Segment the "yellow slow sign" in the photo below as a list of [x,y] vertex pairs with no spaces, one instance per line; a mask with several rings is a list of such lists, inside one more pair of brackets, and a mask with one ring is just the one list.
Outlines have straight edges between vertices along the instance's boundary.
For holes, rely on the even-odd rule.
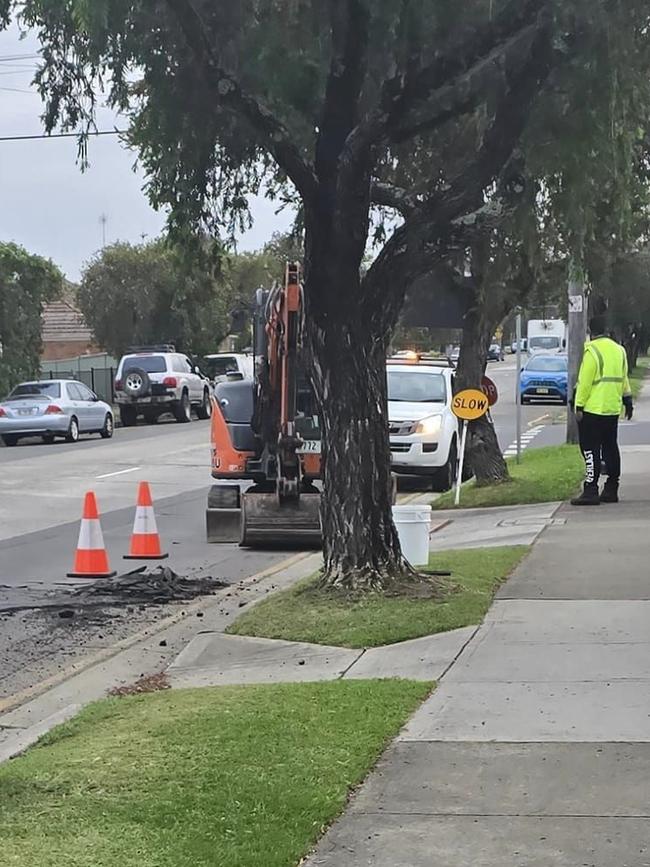
[[458,393],[453,397],[452,404],[452,412],[459,418],[468,421],[475,420],[486,414],[489,408],[489,401],[486,395],[482,391],[475,389],[468,389]]

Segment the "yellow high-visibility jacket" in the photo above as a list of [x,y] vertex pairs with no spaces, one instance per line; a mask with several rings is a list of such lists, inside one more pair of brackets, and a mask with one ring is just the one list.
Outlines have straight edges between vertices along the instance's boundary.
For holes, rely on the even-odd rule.
[[623,347],[610,338],[600,337],[586,344],[579,374],[575,402],[575,407],[592,414],[607,416],[619,416],[623,406],[623,397],[631,394],[628,372],[627,356]]

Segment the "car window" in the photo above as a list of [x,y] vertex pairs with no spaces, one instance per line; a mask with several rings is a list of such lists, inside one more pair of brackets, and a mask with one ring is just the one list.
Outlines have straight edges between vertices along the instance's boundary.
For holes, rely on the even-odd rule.
[[167,371],[166,357],[160,355],[144,355],[140,356],[131,356],[124,359],[122,363],[122,373],[132,368],[139,368],[148,373],[162,373]]
[[41,395],[59,399],[61,395],[60,383],[56,382],[39,382],[37,383],[24,383],[15,387],[10,394],[8,399],[19,398],[24,396]]
[[69,398],[76,401],[81,401],[85,399],[77,383],[67,383],[67,386],[66,386]]
[[189,358],[185,357],[182,357],[182,362],[184,365],[184,372],[193,373],[194,371],[194,366]]
[[76,383],[76,387],[81,395],[81,399],[85,401],[94,401],[95,397],[94,393],[83,383]]
[[530,349],[552,350],[560,348],[560,338],[556,336],[542,336],[538,337],[530,337],[529,344]]
[[525,368],[527,371],[548,372],[567,372],[567,359],[562,357],[552,356],[538,356],[529,360]]
[[214,379],[221,376],[225,376],[229,373],[239,371],[237,359],[231,356],[226,357],[212,358],[206,358],[202,360],[202,366],[210,378]]
[[446,386],[444,377],[441,373],[433,372],[422,373],[408,370],[388,370],[387,374],[388,384],[388,399],[392,401],[442,403],[446,402]]

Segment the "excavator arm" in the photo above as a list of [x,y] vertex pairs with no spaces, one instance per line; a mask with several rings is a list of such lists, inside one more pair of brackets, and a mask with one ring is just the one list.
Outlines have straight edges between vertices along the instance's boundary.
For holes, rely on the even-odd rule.
[[[210,493],[207,520],[209,541],[234,541],[235,525],[238,521],[239,543],[246,546],[299,544],[320,545],[320,494],[312,482],[320,476],[320,430],[302,356],[303,298],[298,265],[287,265],[284,284],[269,291],[258,290],[254,325],[255,379],[253,383],[225,383],[216,387],[212,427],[213,475],[216,479],[251,480],[255,483],[242,494],[231,485],[215,485]],[[253,396],[249,423],[236,425],[232,417],[235,392]],[[240,452],[233,441],[237,437],[250,448]],[[310,453],[304,453],[305,440],[310,444]]]

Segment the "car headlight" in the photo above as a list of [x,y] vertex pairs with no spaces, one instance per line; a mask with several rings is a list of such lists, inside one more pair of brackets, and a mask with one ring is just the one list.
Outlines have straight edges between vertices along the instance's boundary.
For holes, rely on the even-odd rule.
[[439,432],[441,428],[442,418],[440,415],[436,415],[425,418],[418,422],[415,429],[415,433],[420,434],[431,435]]

